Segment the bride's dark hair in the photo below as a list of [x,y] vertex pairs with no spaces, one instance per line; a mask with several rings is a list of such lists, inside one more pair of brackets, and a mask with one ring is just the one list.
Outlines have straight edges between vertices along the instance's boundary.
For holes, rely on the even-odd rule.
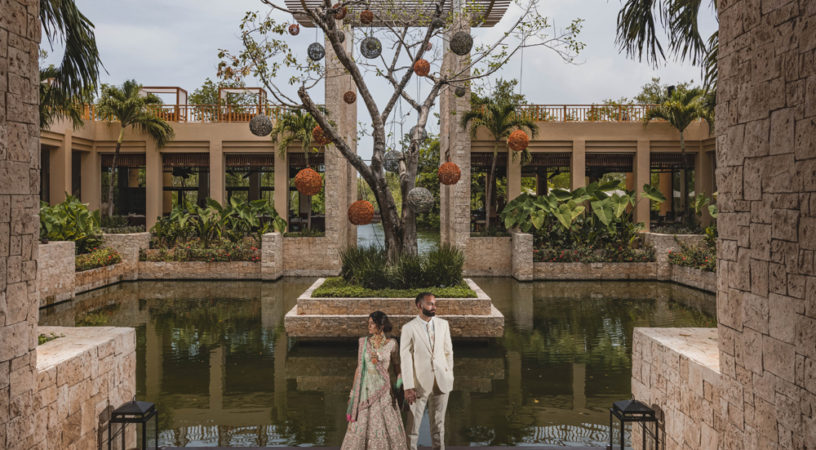
[[387,333],[391,331],[393,327],[388,317],[384,312],[380,311],[373,311],[369,316],[373,321],[375,325],[385,333]]

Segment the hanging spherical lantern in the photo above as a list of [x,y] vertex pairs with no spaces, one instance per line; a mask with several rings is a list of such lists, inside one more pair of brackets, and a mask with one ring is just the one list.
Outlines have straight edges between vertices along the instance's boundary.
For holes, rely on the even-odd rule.
[[415,187],[409,191],[406,200],[407,204],[417,213],[423,213],[428,211],[434,206],[434,198],[432,193],[428,189],[421,187]]
[[458,97],[464,97],[467,92],[466,88],[462,86],[456,87],[454,94]]
[[451,51],[460,56],[465,55],[469,53],[471,49],[473,44],[473,40],[472,36],[468,33],[463,31],[459,31],[453,35],[450,41],[450,47]]
[[423,59],[419,59],[414,63],[413,69],[416,75],[421,76],[427,76],[430,72],[430,64],[427,60]]
[[381,53],[382,49],[382,44],[376,37],[370,36],[362,40],[360,46],[360,50],[363,56],[369,59],[373,59],[379,57]]
[[332,9],[336,11],[334,12],[335,16],[335,20],[342,20],[346,17],[347,13],[347,9],[345,6],[341,6],[339,3],[332,6]]
[[445,162],[439,167],[438,172],[438,177],[441,183],[445,185],[452,185],[456,184],[459,180],[461,176],[461,170],[455,163],[451,162]]
[[374,19],[374,15],[373,11],[369,10],[363,10],[360,14],[360,22],[363,24],[367,25],[372,23]]
[[294,183],[296,188],[300,194],[309,196],[318,194],[322,189],[322,180],[319,174],[311,168],[306,168],[299,171],[295,176]]
[[437,17],[433,19],[432,18],[431,25],[433,28],[441,28],[445,26],[445,20],[441,18]]
[[424,127],[420,127],[417,125],[413,127],[412,127],[409,133],[410,133],[408,138],[413,139],[417,130],[419,131],[419,139],[420,143],[424,142],[428,137],[428,134]]
[[316,146],[321,147],[327,145],[331,142],[330,138],[329,138],[318,124],[313,128],[312,135],[312,143]]
[[325,51],[324,46],[316,42],[309,45],[307,52],[310,59],[314,61],[318,61],[322,59],[325,55]]
[[430,42],[429,42],[426,44],[425,51],[431,51],[433,47],[433,44]]
[[366,225],[371,223],[374,215],[374,207],[369,201],[363,200],[358,200],[351,204],[348,210],[348,218],[351,223],[355,225]]
[[399,163],[402,156],[400,152],[393,150],[389,150],[384,154],[383,159],[383,165],[386,171],[393,173],[399,173]]
[[522,151],[528,147],[529,143],[529,137],[523,130],[517,130],[512,132],[509,136],[507,140],[507,144],[510,149],[514,151]]
[[265,115],[261,114],[257,114],[250,120],[249,125],[250,130],[254,135],[261,136],[266,136],[270,134],[273,129],[273,125],[271,119]]
[[343,31],[337,30],[333,32],[336,37],[336,38],[339,43],[343,43],[345,40],[345,35]]
[[300,32],[300,28],[299,24],[291,24],[288,28],[288,33],[289,31],[290,35],[295,36],[299,34]]
[[343,98],[344,102],[348,104],[353,104],[356,100],[356,93],[353,91],[348,91],[344,93]]

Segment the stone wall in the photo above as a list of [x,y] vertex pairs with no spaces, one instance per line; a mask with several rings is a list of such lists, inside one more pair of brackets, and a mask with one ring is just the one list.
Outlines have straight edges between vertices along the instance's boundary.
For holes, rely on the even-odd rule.
[[37,359],[36,355],[39,294],[36,276],[39,233],[38,229],[40,157],[38,109],[39,74],[38,69],[38,45],[41,34],[39,18],[39,2],[35,0],[6,0],[1,3],[0,22],[0,303],[2,310],[0,317],[0,427],[0,448],[14,449],[31,447],[33,439],[34,410],[33,405]]
[[465,249],[465,262],[463,268],[464,276],[508,276],[512,275],[512,243],[510,237],[471,237],[467,242]]
[[[635,328],[633,338],[632,365],[632,395],[637,399],[658,411],[662,418],[660,426],[661,448],[717,450],[720,443],[717,428],[723,419],[721,412],[719,360],[716,328]],[[641,448],[641,433],[637,432],[640,428],[633,428],[632,448]]]
[[719,79],[716,110],[719,249],[718,310],[720,362],[723,398],[728,407],[720,439],[729,448],[811,448],[816,439],[816,2],[809,0],[775,1],[731,0],[719,3]]
[[710,272],[692,268],[671,264],[671,281],[684,285],[714,293],[717,291],[717,276],[716,272]]
[[278,280],[283,274],[283,237],[281,233],[267,233],[262,236],[262,242],[261,249],[262,253],[261,260],[261,276],[263,280]]
[[[35,415],[33,441],[36,448],[89,449],[106,447],[107,437],[107,424],[112,410],[131,400],[136,393],[136,334],[133,328],[95,327],[72,328],[64,327],[39,327],[39,333],[48,335],[52,333],[60,337],[37,347],[37,391],[34,397]],[[135,445],[135,434],[128,439]]]
[[103,246],[112,248],[117,251],[128,268],[124,279],[133,280],[137,279],[139,255],[140,250],[149,248],[150,236],[150,232],[143,232],[141,233],[113,234],[103,234]]
[[652,262],[626,262],[578,263],[534,262],[534,279],[539,280],[657,280],[657,265]]
[[71,241],[57,241],[39,245],[37,280],[39,291],[39,306],[44,306],[72,298],[75,293],[75,243]]
[[288,276],[334,276],[340,273],[340,257],[335,245],[329,242],[328,237],[284,237],[283,242],[283,275]]
[[140,261],[138,265],[138,276],[140,280],[227,280],[260,279],[261,271],[261,263],[245,261],[223,262],[202,262],[198,261],[184,262],[162,262]]
[[529,281],[534,279],[533,249],[534,245],[534,240],[532,235],[527,233],[512,233],[512,275],[516,280],[523,281]]
[[642,234],[646,244],[654,247],[656,259],[658,266],[658,274],[661,278],[666,279],[670,278],[672,271],[671,265],[668,258],[669,251],[679,251],[681,248],[680,243],[690,246],[697,246],[703,243],[705,236],[694,234],[682,234],[678,235],[647,232]]
[[124,280],[132,280],[136,279],[136,272],[133,265],[125,262],[97,268],[74,273],[74,293],[77,294],[102,287],[118,283]]

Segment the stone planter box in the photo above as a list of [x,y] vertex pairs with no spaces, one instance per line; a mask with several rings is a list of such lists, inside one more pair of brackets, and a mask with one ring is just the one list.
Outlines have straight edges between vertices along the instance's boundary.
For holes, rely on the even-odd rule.
[[677,283],[713,293],[716,293],[717,287],[717,276],[716,272],[710,272],[688,267],[671,264],[671,280]]
[[658,279],[657,266],[656,262],[616,262],[582,263],[534,262],[534,280],[654,280]]
[[341,266],[340,257],[335,244],[328,237],[282,237],[283,268],[283,276],[335,276],[339,274]]
[[508,276],[512,275],[512,246],[511,237],[507,236],[502,236],[498,237],[470,237],[465,248],[465,260],[463,268],[463,273],[467,276]]
[[39,244],[37,263],[37,281],[40,298],[40,307],[70,299],[74,296],[75,280],[75,243],[71,241],[54,241],[46,244]]
[[79,272],[75,272],[75,286],[74,293],[77,294],[123,281],[128,273],[134,276],[130,279],[135,279],[135,275],[129,270],[132,266],[124,262],[121,262],[116,264],[83,271]]
[[138,277],[142,280],[234,280],[261,279],[261,262],[238,261],[232,262],[201,262],[197,261],[187,262],[161,262],[139,261],[138,266]]
[[655,248],[655,254],[658,266],[658,273],[661,279],[671,279],[672,269],[668,259],[668,251],[679,251],[681,247],[678,241],[687,246],[696,246],[702,244],[706,236],[699,234],[663,234],[659,233],[645,232],[643,236],[645,243]]
[[103,234],[103,246],[112,248],[118,252],[122,258],[122,262],[125,263],[130,270],[126,271],[124,280],[136,280],[138,277],[138,270],[139,254],[140,250],[149,248],[150,236],[150,232],[143,232],[139,233],[115,234]]
[[[316,298],[311,295],[326,279],[320,278],[299,297],[296,305],[286,314],[284,322],[288,336],[298,338],[352,338],[367,335],[367,316],[376,309],[387,313],[394,328],[393,333],[398,335],[402,325],[416,317],[415,298]],[[450,322],[452,338],[485,338],[502,336],[504,331],[504,317],[492,304],[490,298],[470,279],[465,280],[477,294],[477,298],[437,298],[437,310],[440,316]]]

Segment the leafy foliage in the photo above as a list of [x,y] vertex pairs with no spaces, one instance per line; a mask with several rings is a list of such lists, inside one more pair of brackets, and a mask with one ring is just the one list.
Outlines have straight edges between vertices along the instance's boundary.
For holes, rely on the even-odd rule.
[[101,244],[101,235],[99,211],[91,212],[86,205],[80,202],[76,197],[66,194],[67,198],[64,202],[51,206],[45,202],[41,202],[40,217],[40,238],[53,241],[75,241],[77,254],[87,253]]
[[78,255],[76,257],[76,272],[80,272],[100,267],[117,264],[122,261],[120,254],[115,249],[104,247],[102,248],[94,249],[89,253]]
[[225,239],[219,239],[208,242],[206,247],[201,239],[195,238],[191,239],[184,243],[170,248],[158,248],[142,249],[140,253],[140,261],[177,261],[181,262],[192,261],[215,262],[248,261],[256,262],[261,260],[261,249],[255,237],[248,236],[236,241],[232,241]]
[[714,272],[716,271],[717,254],[716,245],[712,245],[706,240],[702,245],[692,246],[679,242],[682,249],[678,252],[669,251],[669,261],[673,264],[681,266],[694,268],[705,271]]
[[313,297],[326,298],[348,297],[353,298],[379,297],[384,298],[414,298],[419,292],[430,291],[434,293],[437,298],[475,298],[476,294],[467,284],[463,282],[457,285],[445,287],[427,286],[407,289],[389,288],[372,289],[359,285],[349,283],[341,277],[327,278],[325,282],[317,289],[312,293]]
[[437,287],[455,286],[462,283],[462,269],[464,262],[464,255],[455,247],[443,244],[438,248],[423,256],[419,255],[403,255],[393,264],[387,265],[388,259],[385,250],[378,247],[351,247],[341,252],[341,278],[350,284],[358,285],[368,289],[412,289],[420,287]]

